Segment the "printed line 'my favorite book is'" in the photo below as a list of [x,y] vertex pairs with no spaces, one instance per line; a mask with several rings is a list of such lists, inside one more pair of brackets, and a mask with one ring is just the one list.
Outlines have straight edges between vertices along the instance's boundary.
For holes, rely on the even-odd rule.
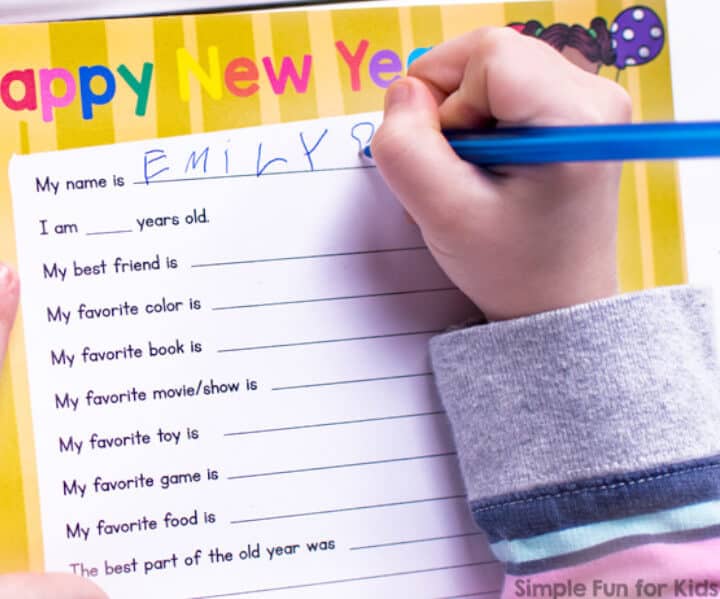
[[[447,420],[435,394],[427,353],[428,338],[470,315],[473,309],[435,264],[420,236],[387,190],[373,165],[358,155],[378,126],[384,90],[414,60],[440,42],[484,25],[509,26],[553,45],[581,68],[618,81],[631,92],[638,121],[674,119],[671,65],[675,27],[662,0],[639,6],[619,0],[559,0],[542,2],[213,14],[3,26],[0,35],[0,257],[19,268],[23,289],[22,308],[0,383],[0,570],[58,570],[90,577],[114,597],[234,597],[444,597],[499,593],[502,572],[468,514]],[[676,165],[639,163],[625,168],[620,209],[620,274],[626,291],[687,280],[685,233]]]

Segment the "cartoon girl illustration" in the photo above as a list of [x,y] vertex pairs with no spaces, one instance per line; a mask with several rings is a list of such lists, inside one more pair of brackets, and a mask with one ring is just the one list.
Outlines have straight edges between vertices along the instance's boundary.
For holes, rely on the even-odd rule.
[[551,45],[579,67],[589,72],[597,74],[602,66],[615,66],[620,71],[626,68],[642,65],[652,61],[661,53],[665,42],[665,26],[655,11],[645,6],[635,6],[622,11],[614,20],[609,28],[606,19],[599,17],[594,18],[588,28],[578,24],[572,25],[558,23],[545,27],[538,20],[531,20],[525,23],[513,23],[509,26],[526,35],[536,37]]
[[599,17],[594,19],[588,29],[580,25],[569,25],[562,23],[557,23],[545,28],[538,20],[532,20],[524,24],[520,23],[510,25],[523,34],[541,39],[552,46],[572,62],[586,71],[597,74],[602,65],[610,66],[615,64],[616,58],[616,52],[612,45],[612,39],[605,19]]

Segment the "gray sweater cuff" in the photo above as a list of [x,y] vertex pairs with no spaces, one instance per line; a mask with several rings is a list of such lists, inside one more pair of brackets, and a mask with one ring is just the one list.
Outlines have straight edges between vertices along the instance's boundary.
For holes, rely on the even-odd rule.
[[521,319],[478,326],[440,335],[431,340],[431,355],[438,388],[453,429],[470,502],[576,480],[645,469],[720,453],[720,376],[714,340],[711,301],[707,291],[684,287],[672,287],[621,296]]

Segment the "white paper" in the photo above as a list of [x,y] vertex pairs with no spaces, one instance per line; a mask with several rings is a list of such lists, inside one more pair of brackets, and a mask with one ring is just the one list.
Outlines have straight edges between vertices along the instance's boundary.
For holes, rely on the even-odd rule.
[[[691,3],[681,0],[668,0],[668,18],[672,43],[671,54],[676,118],[681,121],[694,120],[720,120],[720,77],[705,68],[706,57],[720,54],[720,39],[711,28],[720,17],[720,5],[713,0],[695,0]],[[720,211],[720,194],[718,190],[718,173],[720,169],[720,159],[681,162],[679,168],[682,197],[688,275],[690,283],[712,289],[715,299],[715,311],[716,331],[720,334]],[[662,201],[661,197],[651,201]]]
[[[442,273],[372,165],[358,155],[380,116],[365,115],[13,158],[11,176],[18,245],[46,568],[90,575],[113,597],[213,597],[256,596],[251,591],[279,589],[261,596],[304,597],[443,597],[500,590],[501,570],[470,520],[447,419],[434,392],[426,346],[431,335],[468,316],[472,307]],[[214,548],[233,560],[210,563]],[[175,353],[150,357],[150,345]],[[164,490],[163,475],[181,475],[171,484]]]

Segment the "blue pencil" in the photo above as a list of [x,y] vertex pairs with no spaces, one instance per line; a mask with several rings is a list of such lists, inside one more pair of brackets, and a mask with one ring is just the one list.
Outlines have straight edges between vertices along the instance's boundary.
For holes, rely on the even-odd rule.
[[[646,160],[720,157],[720,122],[677,122],[594,126],[506,128],[477,131],[447,131],[445,134],[451,146],[463,160],[483,166],[572,162]],[[368,157],[372,157],[369,146],[362,151]]]

